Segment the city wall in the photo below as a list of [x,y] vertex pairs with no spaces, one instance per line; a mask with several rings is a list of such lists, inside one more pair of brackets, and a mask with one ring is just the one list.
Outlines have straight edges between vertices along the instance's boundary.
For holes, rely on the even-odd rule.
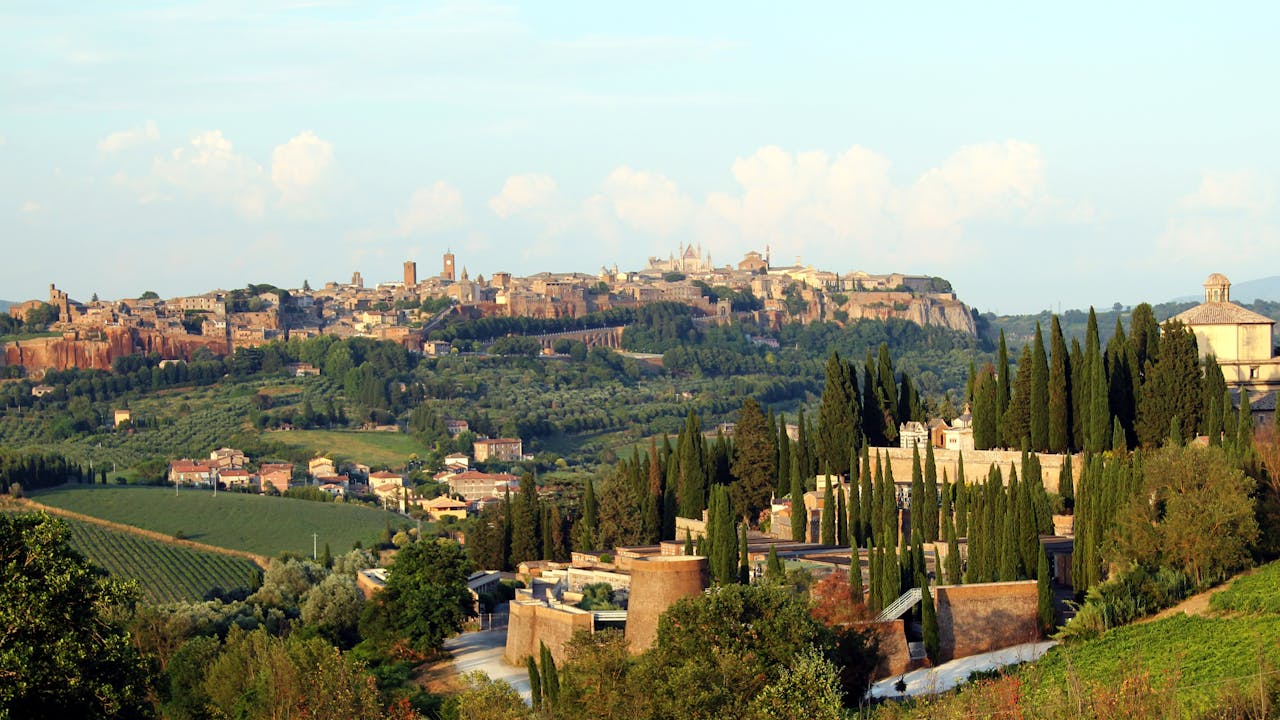
[[510,614],[504,658],[509,664],[522,664],[527,656],[538,657],[541,645],[545,644],[558,665],[565,661],[564,645],[572,638],[575,631],[581,629],[591,633],[594,627],[592,613],[574,608],[552,608],[540,602],[525,602],[511,601]]
[[[1000,467],[1007,481],[1010,465],[1016,468],[1021,476],[1021,451],[992,450],[980,451],[974,450],[956,451],[934,448],[934,454],[939,484],[942,480],[944,471],[952,484],[957,480],[959,456],[963,453],[965,484],[983,483],[991,466],[994,462]],[[876,453],[887,454],[892,467],[896,483],[911,483],[913,450],[898,448],[872,448],[870,450],[874,469]],[[1039,453],[1045,490],[1051,493],[1058,493],[1059,477],[1067,455]],[[1078,484],[1082,469],[1082,455],[1073,455],[1073,477]],[[922,464],[924,460],[924,448],[920,452]]]

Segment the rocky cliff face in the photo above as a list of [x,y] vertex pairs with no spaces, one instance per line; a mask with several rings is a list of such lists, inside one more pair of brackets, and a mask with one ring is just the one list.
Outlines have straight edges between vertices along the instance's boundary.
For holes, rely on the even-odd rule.
[[218,355],[227,355],[227,343],[221,339],[201,336],[162,334],[152,330],[125,328],[106,328],[94,338],[82,338],[73,333],[55,338],[41,338],[5,343],[0,347],[0,355],[5,365],[22,366],[28,375],[39,376],[48,370],[63,370],[74,367],[78,368],[108,370],[115,358],[137,353],[157,353],[164,358],[189,360],[196,350],[203,347]]
[[923,326],[938,326],[973,335],[976,329],[970,310],[965,304],[948,295],[915,295],[905,293],[859,293],[851,295],[849,301],[842,306],[828,308],[829,320],[836,310],[844,310],[848,315],[850,320],[871,319],[883,321],[892,318],[910,321]]

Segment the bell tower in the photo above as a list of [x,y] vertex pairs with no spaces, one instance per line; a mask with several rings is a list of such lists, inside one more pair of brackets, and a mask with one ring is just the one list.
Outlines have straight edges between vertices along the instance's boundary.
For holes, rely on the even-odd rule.
[[455,281],[455,257],[451,250],[445,253],[443,257],[443,266],[441,278],[447,281],[451,282]]

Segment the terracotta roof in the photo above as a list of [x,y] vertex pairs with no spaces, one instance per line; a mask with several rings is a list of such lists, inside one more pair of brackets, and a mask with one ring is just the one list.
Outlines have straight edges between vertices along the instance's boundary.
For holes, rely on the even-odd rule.
[[380,471],[372,473],[369,477],[371,478],[384,479],[399,479],[403,477],[399,474],[385,471]]
[[1249,324],[1275,324],[1274,320],[1230,302],[1211,302],[1199,305],[1177,315],[1172,318],[1188,325],[1226,325]]
[[428,501],[424,504],[434,509],[460,509],[468,507],[466,503],[455,500],[446,496],[439,496]]

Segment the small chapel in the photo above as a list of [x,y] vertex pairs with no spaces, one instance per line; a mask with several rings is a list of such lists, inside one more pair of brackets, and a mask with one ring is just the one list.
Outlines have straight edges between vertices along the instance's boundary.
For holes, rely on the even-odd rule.
[[1272,392],[1280,389],[1280,357],[1276,357],[1274,341],[1274,320],[1230,301],[1230,280],[1222,273],[1212,273],[1204,284],[1205,302],[1173,317],[1193,330],[1202,357],[1213,354],[1221,368],[1228,386],[1255,392]]

